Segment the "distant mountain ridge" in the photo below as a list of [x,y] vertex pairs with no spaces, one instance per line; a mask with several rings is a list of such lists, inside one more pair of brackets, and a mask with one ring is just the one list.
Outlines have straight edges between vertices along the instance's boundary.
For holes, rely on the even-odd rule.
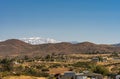
[[120,43],[116,44],[113,44],[113,46],[117,46],[120,47]]
[[[28,38],[21,38],[17,39],[27,43],[34,45],[44,44],[53,43],[60,43],[65,41],[59,41],[51,38],[47,38],[37,37],[30,37]],[[81,43],[77,41],[68,41],[68,43],[75,44]],[[110,44],[113,46],[120,46],[120,43],[116,43],[118,44]],[[3,42],[5,40],[0,40],[0,42]]]
[[59,53],[66,54],[72,54],[87,53],[107,53],[120,52],[120,47],[118,47],[110,45],[102,45],[96,44],[89,42],[85,42],[74,44],[66,42],[56,43],[38,44],[40,45],[32,45],[28,43],[26,43],[20,40],[15,39],[11,39],[9,40],[5,40],[7,41],[0,42],[0,55],[3,56],[10,55],[8,56],[15,55],[33,55],[31,56],[36,55],[44,55],[52,53],[61,54]]

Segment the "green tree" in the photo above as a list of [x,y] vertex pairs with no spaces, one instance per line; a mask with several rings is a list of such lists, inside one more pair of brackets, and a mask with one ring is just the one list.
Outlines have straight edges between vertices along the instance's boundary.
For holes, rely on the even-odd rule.
[[13,60],[6,58],[5,58],[1,60],[1,63],[0,61],[3,71],[11,71],[13,68]]
[[104,75],[104,76],[109,74],[109,70],[105,67],[100,65],[97,65],[93,70],[94,73],[98,73]]

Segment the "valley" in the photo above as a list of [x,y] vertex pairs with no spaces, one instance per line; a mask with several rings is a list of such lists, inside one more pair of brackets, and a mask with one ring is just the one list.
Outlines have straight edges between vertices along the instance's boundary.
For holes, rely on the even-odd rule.
[[42,77],[43,79],[43,77],[47,79],[54,79],[56,74],[62,74],[67,71],[73,71],[77,73],[83,73],[84,71],[88,71],[91,73],[95,73],[102,74],[104,78],[105,79],[111,75],[109,74],[116,74],[116,75],[120,73],[120,47],[118,46],[107,45],[90,43],[91,42],[86,42],[74,44],[68,43],[67,42],[57,43],[52,44],[50,43],[46,44],[32,45],[16,39],[12,39],[10,40],[5,40],[7,41],[0,42],[0,77],[4,79],[8,79],[11,78],[13,79],[17,77],[29,79],[29,77],[34,77],[34,79],[39,79]]

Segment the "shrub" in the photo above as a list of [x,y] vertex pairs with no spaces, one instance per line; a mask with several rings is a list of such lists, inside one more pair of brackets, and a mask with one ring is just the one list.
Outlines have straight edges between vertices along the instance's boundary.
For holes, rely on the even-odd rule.
[[2,67],[2,70],[5,71],[11,71],[13,68],[13,64],[12,60],[11,60],[7,58],[3,59],[2,59],[0,63]]
[[90,62],[79,62],[72,64],[72,66],[77,67],[79,67],[88,68],[90,64]]
[[98,65],[94,68],[93,72],[96,73],[98,73],[104,75],[104,76],[109,74],[109,70],[105,67],[100,65]]
[[44,68],[40,70],[43,72],[46,72],[50,70],[48,68]]
[[51,65],[50,68],[54,68],[61,67],[61,64],[56,64],[58,63]]

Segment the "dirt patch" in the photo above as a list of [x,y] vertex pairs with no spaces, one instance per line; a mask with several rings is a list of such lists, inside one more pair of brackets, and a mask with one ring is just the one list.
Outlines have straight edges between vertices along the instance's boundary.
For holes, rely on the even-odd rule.
[[5,79],[47,79],[43,77],[38,77],[28,76],[9,76],[2,78]]
[[50,68],[49,74],[54,74],[61,73],[65,73],[63,72],[70,70],[67,68],[52,68],[51,70]]

